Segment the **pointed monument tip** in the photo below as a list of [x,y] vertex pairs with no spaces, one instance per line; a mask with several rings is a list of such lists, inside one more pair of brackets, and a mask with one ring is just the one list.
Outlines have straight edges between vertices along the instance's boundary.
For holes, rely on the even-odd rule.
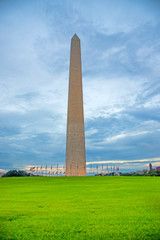
[[76,33],[75,33],[72,38],[72,40],[78,39],[79,40],[80,40]]

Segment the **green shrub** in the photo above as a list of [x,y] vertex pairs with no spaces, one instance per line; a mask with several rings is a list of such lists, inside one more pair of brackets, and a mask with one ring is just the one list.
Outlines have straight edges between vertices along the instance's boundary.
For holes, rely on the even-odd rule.
[[27,171],[17,170],[19,171],[15,170],[11,170],[9,171],[2,176],[3,177],[23,177],[21,176],[27,177],[25,176],[30,176],[30,173],[25,172]]

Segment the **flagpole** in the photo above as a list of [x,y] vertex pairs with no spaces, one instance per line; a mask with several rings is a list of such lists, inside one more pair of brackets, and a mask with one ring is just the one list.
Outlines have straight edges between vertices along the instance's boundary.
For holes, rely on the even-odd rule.
[[46,178],[47,176],[47,164],[46,166]]
[[58,163],[57,165],[57,177],[58,175]]

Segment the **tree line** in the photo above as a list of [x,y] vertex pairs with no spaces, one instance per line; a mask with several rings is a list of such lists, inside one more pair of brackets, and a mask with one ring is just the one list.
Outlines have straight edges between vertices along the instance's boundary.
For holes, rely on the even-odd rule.
[[144,171],[143,173],[139,173],[135,172],[131,173],[120,173],[120,176],[160,176],[160,171],[148,171],[150,172]]
[[6,173],[1,176],[4,177],[22,177],[31,176],[31,174],[26,172],[27,171],[19,170],[11,170]]

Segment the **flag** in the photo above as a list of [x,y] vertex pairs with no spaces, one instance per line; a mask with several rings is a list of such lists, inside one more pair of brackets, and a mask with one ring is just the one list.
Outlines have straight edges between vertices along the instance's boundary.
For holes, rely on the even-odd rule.
[[90,163],[90,174],[92,170],[92,165]]
[[33,167],[29,169],[31,170],[29,171],[34,171],[35,169],[35,167]]
[[51,166],[51,171],[52,169],[52,164]]

